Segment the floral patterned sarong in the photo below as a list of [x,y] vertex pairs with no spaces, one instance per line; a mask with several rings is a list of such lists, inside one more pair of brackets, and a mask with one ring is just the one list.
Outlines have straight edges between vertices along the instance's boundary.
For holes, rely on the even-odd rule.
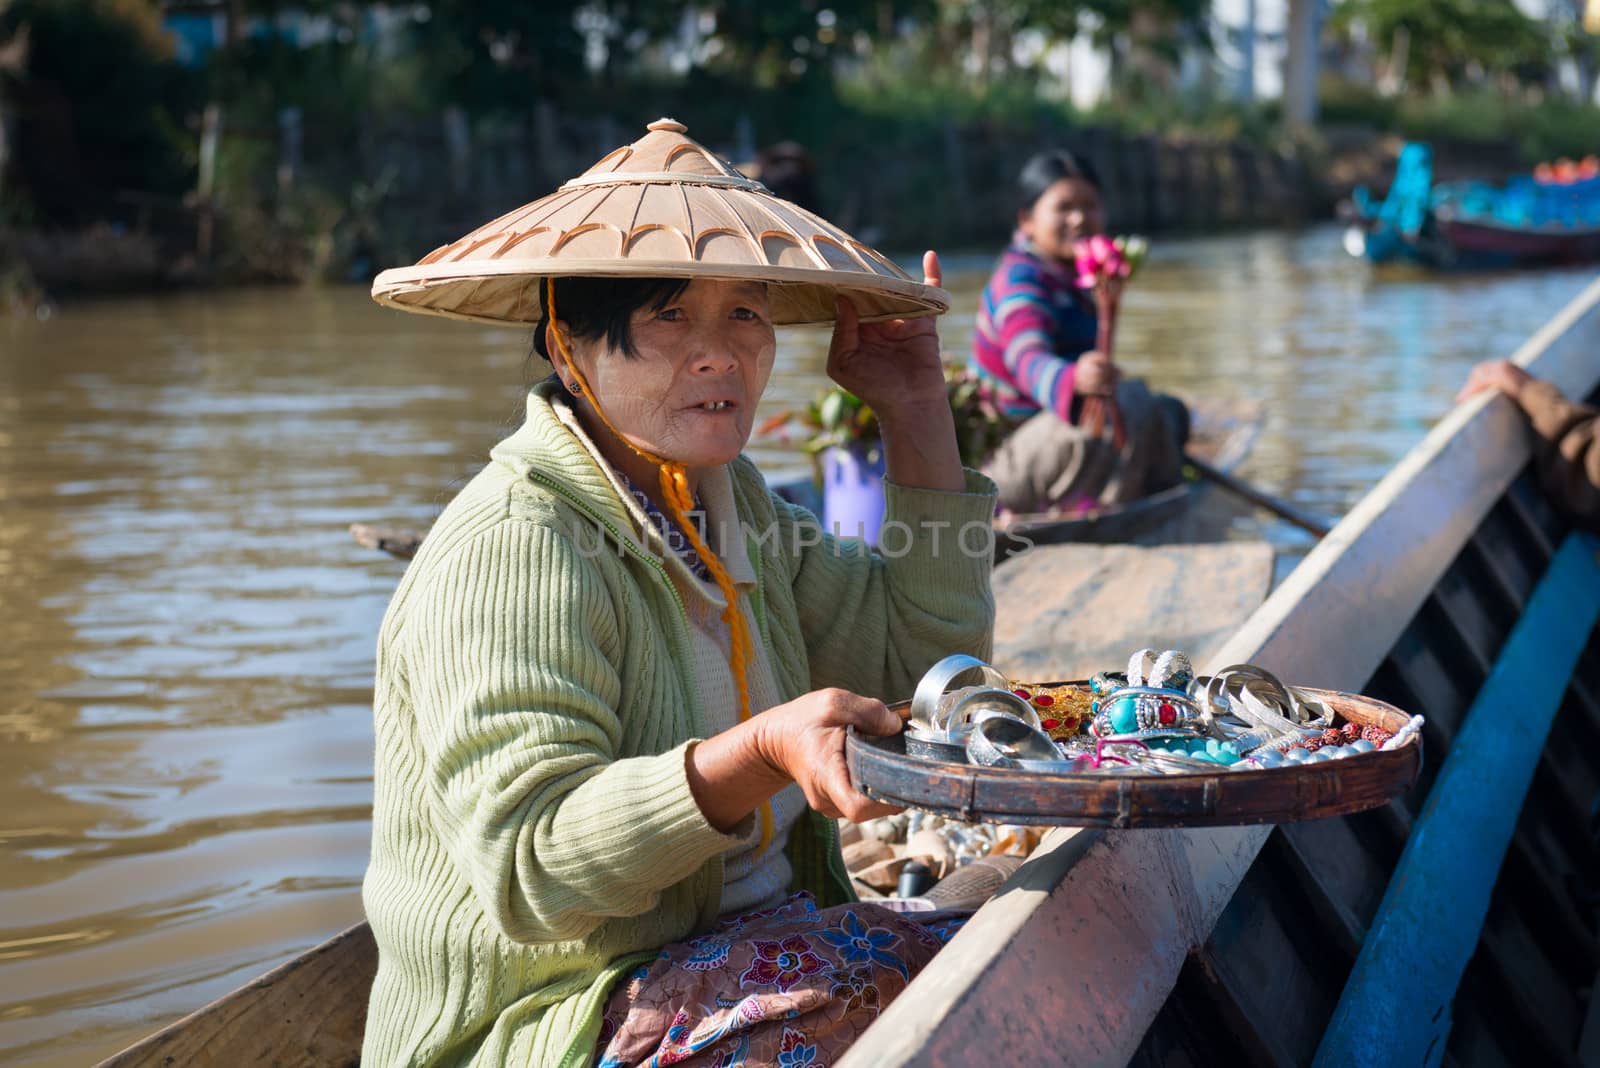
[[617,986],[605,1008],[595,1064],[599,1067],[685,1065],[709,1068],[821,1068],[834,1062],[971,915],[966,910],[899,914],[877,905],[856,903],[819,910],[810,894],[801,891],[774,908],[727,917],[706,935],[667,947]]

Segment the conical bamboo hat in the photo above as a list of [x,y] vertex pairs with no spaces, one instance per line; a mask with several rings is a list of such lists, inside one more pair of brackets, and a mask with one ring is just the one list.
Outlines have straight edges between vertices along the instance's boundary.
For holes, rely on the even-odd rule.
[[490,323],[535,323],[542,317],[538,290],[545,276],[682,277],[764,281],[770,283],[770,308],[775,325],[827,324],[833,322],[835,294],[847,295],[865,320],[940,314],[950,307],[949,293],[914,280],[885,256],[808,211],[775,196],[686,135],[683,124],[665,118],[650,124],[644,138],[614,151],[551,194],[515,210],[424,257],[416,266],[383,271],[371,290],[378,303],[408,311]]

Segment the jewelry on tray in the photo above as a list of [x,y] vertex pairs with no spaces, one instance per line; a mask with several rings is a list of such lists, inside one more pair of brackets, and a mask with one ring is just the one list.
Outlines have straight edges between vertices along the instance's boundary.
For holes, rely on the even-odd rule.
[[1038,713],[1040,727],[1056,741],[1064,741],[1077,734],[1092,716],[1091,703],[1093,699],[1093,691],[1080,685],[1071,684],[1057,685],[1033,684],[1011,681],[1008,685],[1012,693],[1030,703]]
[[1176,727],[1194,727],[1200,722],[1200,707],[1185,692],[1163,687],[1131,684],[1108,693],[1098,701],[1098,708],[1092,722],[1094,732],[1101,736],[1127,735],[1137,731]]

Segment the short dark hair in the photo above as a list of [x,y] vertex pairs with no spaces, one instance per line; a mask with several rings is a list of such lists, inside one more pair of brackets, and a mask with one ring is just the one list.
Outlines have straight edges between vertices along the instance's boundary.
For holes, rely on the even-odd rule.
[[[640,309],[660,310],[680,295],[690,282],[688,278],[563,277],[553,280],[557,313],[573,337],[585,339],[604,338],[609,345],[629,358],[638,358],[632,343],[630,324],[632,315]],[[548,362],[550,357],[546,341],[548,314],[546,284],[541,280],[539,287],[541,321],[534,331],[534,351]]]
[[1065,150],[1050,150],[1035,155],[1026,162],[1018,178],[1019,211],[1029,211],[1034,205],[1056,182],[1068,179],[1079,179],[1088,183],[1098,191],[1102,191],[1100,179],[1092,163]]

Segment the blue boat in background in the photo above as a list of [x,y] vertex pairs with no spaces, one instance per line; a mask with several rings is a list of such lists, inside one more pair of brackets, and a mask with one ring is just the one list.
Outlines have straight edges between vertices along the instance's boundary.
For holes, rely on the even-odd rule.
[[1502,185],[1478,181],[1434,183],[1432,150],[1426,144],[1408,143],[1401,152],[1394,181],[1386,197],[1377,200],[1362,186],[1354,191],[1345,244],[1348,251],[1377,263],[1407,260],[1434,267],[1486,267],[1578,262],[1600,257],[1600,175],[1580,176],[1543,167],[1534,174],[1515,177]]

